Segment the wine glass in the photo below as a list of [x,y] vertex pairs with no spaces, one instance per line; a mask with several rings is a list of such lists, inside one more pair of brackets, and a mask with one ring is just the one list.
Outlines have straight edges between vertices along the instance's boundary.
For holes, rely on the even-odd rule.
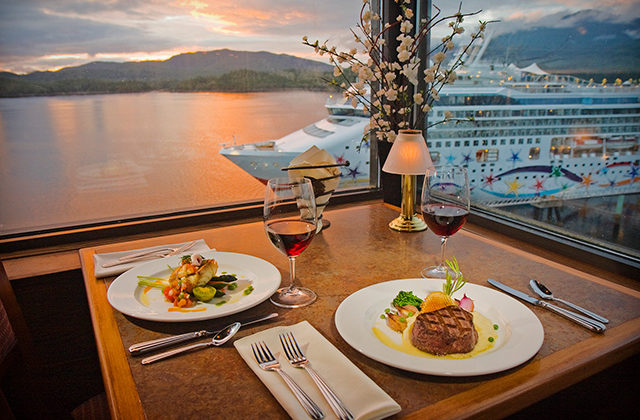
[[307,248],[316,233],[317,221],[316,204],[312,184],[309,179],[301,178],[278,178],[270,179],[267,184],[264,203],[264,224],[267,235],[273,245],[289,258],[290,278],[289,287],[280,287],[270,299],[272,303],[280,307],[293,308],[305,306],[314,302],[317,296],[311,289],[295,286],[295,258]]
[[[467,220],[470,206],[470,196],[468,176],[466,168],[455,166],[443,166],[427,171],[423,183],[421,208],[424,219],[430,230],[441,237],[441,257],[439,265],[424,268],[421,273],[424,278],[440,278],[445,279],[449,269],[445,263],[445,252],[447,239],[459,230]],[[455,273],[451,273],[455,277]]]

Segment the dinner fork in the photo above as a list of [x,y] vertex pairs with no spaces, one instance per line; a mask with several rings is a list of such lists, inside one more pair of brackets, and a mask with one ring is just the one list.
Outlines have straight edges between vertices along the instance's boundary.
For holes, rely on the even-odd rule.
[[308,360],[303,353],[293,335],[290,331],[289,333],[279,335],[280,340],[285,353],[291,365],[297,368],[302,368],[307,371],[316,384],[334,412],[340,420],[352,420],[353,416],[350,411],[318,373],[310,366]]
[[324,414],[320,408],[300,387],[289,375],[280,368],[280,364],[270,351],[265,343],[261,341],[261,343],[252,344],[251,347],[255,358],[261,369],[268,371],[276,371],[282,378],[289,387],[295,396],[306,411],[312,418],[318,420],[323,418]]
[[140,260],[152,258],[161,258],[172,256],[185,251],[191,248],[195,245],[196,241],[192,241],[177,247],[168,247],[158,248],[124,256],[114,261],[102,264],[103,268],[129,263]]

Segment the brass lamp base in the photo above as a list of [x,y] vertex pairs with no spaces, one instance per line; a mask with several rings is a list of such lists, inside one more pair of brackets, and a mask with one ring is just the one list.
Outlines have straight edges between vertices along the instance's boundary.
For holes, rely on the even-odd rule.
[[414,215],[409,218],[406,218],[402,215],[393,220],[389,224],[389,228],[397,231],[408,232],[413,232],[426,230],[427,226],[425,222],[414,214]]
[[400,216],[390,222],[388,227],[394,230],[404,232],[414,232],[426,230],[427,226],[423,220],[416,216],[414,207],[416,191],[416,176],[403,174],[401,178],[402,188],[402,195],[401,212]]

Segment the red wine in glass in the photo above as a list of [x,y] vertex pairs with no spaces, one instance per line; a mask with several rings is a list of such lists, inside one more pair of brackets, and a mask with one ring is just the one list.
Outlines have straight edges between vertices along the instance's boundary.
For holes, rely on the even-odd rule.
[[466,222],[469,212],[466,208],[460,206],[444,204],[429,204],[423,211],[423,217],[429,228],[436,234],[440,236],[450,236],[457,232],[464,224]]
[[439,265],[424,268],[421,273],[423,277],[444,279],[450,271],[445,261],[445,251],[448,238],[459,230],[465,223],[469,214],[470,206],[470,194],[468,176],[466,168],[453,166],[446,166],[428,170],[425,176],[422,194],[422,202],[421,207],[423,217],[430,230],[441,238],[441,256]]
[[271,296],[270,301],[277,306],[288,308],[295,308],[312,304],[318,296],[312,290],[296,285],[295,264],[296,257],[307,248],[315,235],[318,221],[313,186],[309,179],[284,177],[271,179],[268,181],[265,193],[263,220],[266,234],[271,243],[283,254],[288,257],[290,282],[288,286],[281,287]]
[[266,231],[268,236],[273,245],[288,256],[293,257],[297,256],[308,247],[316,232],[316,226],[305,221],[297,220],[281,220],[266,223]]

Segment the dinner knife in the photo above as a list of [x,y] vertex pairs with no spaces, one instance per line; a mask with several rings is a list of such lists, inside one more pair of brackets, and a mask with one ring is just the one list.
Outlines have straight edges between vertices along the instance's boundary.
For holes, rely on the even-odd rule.
[[519,298],[531,304],[545,308],[577,323],[590,330],[598,333],[602,333],[606,330],[606,326],[599,322],[547,302],[533,297],[523,292],[519,291],[492,279],[488,279],[488,282],[495,287],[503,291]]
[[[218,331],[201,330],[183,334],[170,336],[158,339],[137,343],[130,346],[128,351],[133,355],[137,355],[164,348],[182,342],[197,338],[207,337],[218,332]],[[244,326],[277,317],[279,313],[271,313],[266,315],[260,315],[240,321],[241,326]]]

